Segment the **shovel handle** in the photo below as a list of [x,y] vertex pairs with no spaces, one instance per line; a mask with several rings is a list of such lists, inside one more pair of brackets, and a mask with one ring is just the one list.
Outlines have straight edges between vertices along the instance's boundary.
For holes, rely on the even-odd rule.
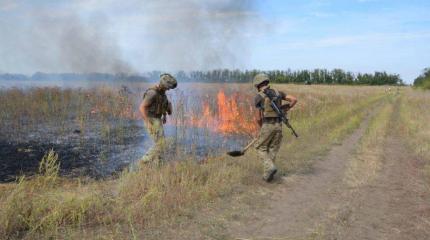
[[257,140],[257,138],[253,139],[242,151],[242,152],[246,152]]

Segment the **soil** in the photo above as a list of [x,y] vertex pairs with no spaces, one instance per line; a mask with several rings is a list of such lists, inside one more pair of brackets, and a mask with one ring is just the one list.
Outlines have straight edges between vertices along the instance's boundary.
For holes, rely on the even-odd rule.
[[[289,178],[285,178],[267,202],[269,206],[257,209],[247,217],[236,222],[231,222],[227,228],[228,234],[233,239],[397,239],[430,239],[430,191],[421,170],[422,162],[407,150],[403,139],[392,129],[388,134],[384,144],[382,166],[377,177],[368,184],[355,188],[349,187],[343,180],[348,162],[354,158],[354,150],[367,127],[368,121],[364,121],[360,127],[339,146],[335,146],[324,160],[316,163],[313,174]],[[391,122],[397,118],[393,117]]]
[[181,220],[178,229],[174,226],[159,232],[148,233],[149,238],[160,239],[226,239],[249,240],[329,239],[400,239],[430,239],[430,190],[421,170],[424,163],[405,148],[404,139],[396,131],[394,125],[398,117],[395,110],[389,124],[389,131],[381,147],[383,152],[382,166],[377,173],[377,176],[363,185],[352,187],[344,180],[348,165],[358,154],[356,149],[369,124],[369,120],[377,111],[373,111],[362,123],[359,128],[339,145],[334,146],[325,157],[315,163],[312,172],[304,174],[295,174],[279,178],[272,184],[265,184],[259,187],[251,194],[243,193],[216,206],[201,210],[197,215],[189,219]]

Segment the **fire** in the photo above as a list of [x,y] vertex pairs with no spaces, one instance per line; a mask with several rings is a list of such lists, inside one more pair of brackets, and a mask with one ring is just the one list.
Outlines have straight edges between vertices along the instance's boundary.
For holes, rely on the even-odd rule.
[[239,94],[235,94],[229,97],[225,95],[224,91],[220,90],[217,94],[216,105],[211,108],[209,101],[203,101],[201,108],[202,109],[201,114],[193,114],[188,125],[196,127],[207,128],[215,132],[226,134],[249,134],[253,135],[257,132],[258,128],[255,117],[255,112],[254,108],[244,107],[249,105],[249,103],[244,101],[242,105],[237,103],[241,100]]
[[[177,98],[173,115],[168,117],[167,124],[186,127],[195,127],[208,129],[211,131],[224,134],[240,134],[255,135],[258,130],[258,126],[256,122],[256,110],[250,102],[249,96],[245,94],[241,94],[237,93],[227,96],[222,89],[216,94],[216,98],[212,98],[208,95],[202,97],[197,101],[191,102],[199,104],[196,106],[194,105],[190,108],[188,104],[184,103],[184,98]],[[96,103],[90,111],[91,115],[102,115],[111,114],[116,117],[135,120],[140,119],[140,112],[134,111],[135,107],[124,98],[120,97],[114,101],[119,103],[120,107],[113,107],[103,101]]]

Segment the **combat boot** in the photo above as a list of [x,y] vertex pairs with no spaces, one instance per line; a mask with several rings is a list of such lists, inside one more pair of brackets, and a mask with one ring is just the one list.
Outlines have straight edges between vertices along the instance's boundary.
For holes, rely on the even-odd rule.
[[270,170],[263,176],[263,178],[266,182],[270,182],[273,181],[274,177],[277,172],[277,170],[278,169],[274,168]]

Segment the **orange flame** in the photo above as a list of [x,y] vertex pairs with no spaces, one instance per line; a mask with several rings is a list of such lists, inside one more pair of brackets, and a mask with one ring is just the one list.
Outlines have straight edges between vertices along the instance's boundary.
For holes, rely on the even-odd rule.
[[245,134],[243,133],[254,135],[258,129],[256,122],[255,111],[253,107],[249,108],[244,106],[249,106],[249,103],[245,102],[240,105],[238,100],[239,96],[238,94],[228,97],[225,94],[223,90],[220,90],[217,95],[217,103],[215,109],[211,109],[211,106],[207,100],[202,103],[201,114],[193,114],[188,124],[195,127],[207,128],[215,132],[226,134]]
[[[215,97],[216,102],[213,102],[209,95],[202,99],[201,105],[193,109],[189,109],[183,104],[179,104],[178,108],[183,108],[188,114],[181,114],[168,117],[168,124],[172,124],[178,126],[187,126],[192,127],[205,128],[217,133],[228,134],[240,134],[255,135],[259,129],[256,123],[256,110],[249,100],[248,95],[236,93],[229,96],[225,94],[224,90],[220,90]],[[108,115],[120,118],[137,120],[141,118],[140,114],[126,98],[119,96],[115,101],[119,106],[113,106],[106,101],[97,101],[90,110],[90,114],[94,117]]]

